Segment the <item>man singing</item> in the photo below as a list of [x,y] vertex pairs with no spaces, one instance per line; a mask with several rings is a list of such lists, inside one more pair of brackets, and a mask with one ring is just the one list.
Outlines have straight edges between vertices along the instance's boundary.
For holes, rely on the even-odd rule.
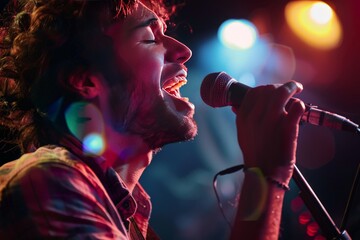
[[[186,97],[182,97],[179,90],[187,81],[187,69],[185,65],[192,53],[188,47],[166,34],[167,21],[176,8],[158,0],[12,0],[3,14],[0,73],[1,84],[0,103],[2,125],[11,131],[12,141],[20,146],[23,154],[19,159],[5,164],[0,168],[0,239],[159,239],[149,225],[151,206],[149,197],[139,183],[142,173],[151,162],[154,153],[166,144],[192,139],[197,135],[197,127],[193,117],[196,108]],[[303,89],[299,83],[291,81],[281,86],[268,85],[249,90],[241,107],[234,108],[239,144],[244,155],[245,175],[237,213],[230,239],[278,239],[283,198],[294,168],[299,119],[304,111],[304,104],[299,100],[295,100],[284,110],[288,100]],[[98,144],[95,150],[90,146],[95,140]]]

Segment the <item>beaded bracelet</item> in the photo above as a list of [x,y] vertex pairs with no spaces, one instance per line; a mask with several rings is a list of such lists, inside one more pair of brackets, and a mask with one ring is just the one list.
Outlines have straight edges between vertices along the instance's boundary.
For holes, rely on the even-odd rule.
[[264,176],[261,169],[257,167],[252,167],[250,168],[244,167],[244,172],[249,171],[254,173],[260,177],[261,177],[265,178],[268,182],[274,184],[278,187],[286,191],[289,191],[290,189],[290,187],[286,184],[279,181],[273,178],[268,176]]
[[290,189],[290,187],[286,184],[272,178],[267,176],[266,179],[269,182],[276,185],[278,187],[286,191],[289,191]]

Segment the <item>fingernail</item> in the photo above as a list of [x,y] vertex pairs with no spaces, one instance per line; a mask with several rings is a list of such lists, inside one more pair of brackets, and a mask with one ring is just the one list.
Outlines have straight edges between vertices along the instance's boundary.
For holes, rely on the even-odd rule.
[[303,85],[299,82],[295,82],[298,88],[298,89],[303,90]]
[[298,88],[297,84],[295,83],[297,82],[290,81],[292,82],[288,82],[284,84],[284,85],[289,92],[290,93],[294,91],[294,90]]
[[301,90],[303,89],[303,85],[301,83],[293,81],[289,82],[288,81],[285,85],[285,87],[289,90],[287,91],[292,92],[296,90]]

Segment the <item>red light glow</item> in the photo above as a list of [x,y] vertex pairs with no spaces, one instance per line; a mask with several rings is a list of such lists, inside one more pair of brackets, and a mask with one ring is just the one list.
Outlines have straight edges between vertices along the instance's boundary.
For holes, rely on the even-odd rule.
[[319,227],[317,223],[315,222],[311,222],[307,227],[307,228],[306,232],[308,236],[315,236],[317,233],[319,229]]
[[310,212],[308,211],[306,211],[302,213],[299,216],[299,223],[303,225],[304,225],[310,222],[311,216]]

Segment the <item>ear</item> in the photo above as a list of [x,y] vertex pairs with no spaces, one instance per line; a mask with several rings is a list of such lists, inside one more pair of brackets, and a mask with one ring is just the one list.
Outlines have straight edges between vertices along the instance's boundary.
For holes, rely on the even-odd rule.
[[87,72],[76,73],[71,75],[68,80],[68,86],[67,86],[71,91],[85,99],[91,99],[97,97],[100,93],[102,87],[103,81],[103,79],[101,75],[86,71]]

